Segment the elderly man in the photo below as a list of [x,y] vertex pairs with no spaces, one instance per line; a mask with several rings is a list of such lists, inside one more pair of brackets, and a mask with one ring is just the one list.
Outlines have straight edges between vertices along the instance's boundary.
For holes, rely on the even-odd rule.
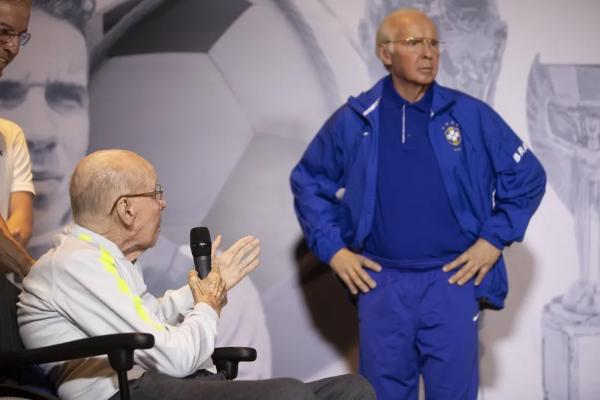
[[508,287],[502,250],[513,242],[522,239],[529,221],[542,199],[546,182],[544,170],[536,158],[503,120],[486,104],[462,93],[436,84],[441,44],[432,20],[417,10],[401,9],[385,17],[377,32],[375,51],[390,74],[368,91],[350,100],[330,118],[312,142],[291,176],[297,214],[311,248],[320,259],[328,263],[353,294],[358,294],[361,371],[375,387],[378,399],[417,399],[419,374],[423,375],[427,399],[476,399],[478,386],[477,323],[480,308],[502,308]]
[[[30,157],[22,130],[15,124],[7,120],[0,119],[0,261],[0,272],[6,273],[11,272],[20,277],[26,275],[34,261],[26,252],[24,247],[30,239],[32,228],[32,204],[35,193],[32,181]],[[27,0],[0,0],[0,78],[4,69],[17,55],[21,46],[27,43],[31,35],[27,32],[30,15],[31,3]],[[3,92],[0,96],[0,102],[4,94]]]
[[[18,307],[18,316],[21,335],[26,347],[39,347],[96,335],[132,331],[153,333],[156,345],[151,349],[135,353],[135,365],[128,379],[137,379],[132,388],[132,399],[212,399],[216,398],[241,399],[301,399],[322,398],[368,399],[374,397],[368,384],[353,376],[334,378],[308,384],[288,379],[256,381],[220,382],[219,375],[180,379],[210,365],[210,356],[214,348],[219,315],[226,302],[226,293],[258,265],[259,241],[251,236],[242,238],[220,256],[213,255],[214,267],[206,279],[200,280],[195,272],[189,272],[189,284],[175,291],[168,291],[159,300],[147,292],[140,268],[133,262],[146,250],[155,244],[160,230],[161,211],[167,206],[152,164],[135,153],[122,150],[109,150],[91,153],[79,163],[72,176],[69,189],[74,222],[56,242],[55,247],[43,256],[26,279]],[[106,358],[87,358],[45,367],[47,372],[57,385],[61,399],[116,399],[118,395],[115,377]],[[221,241],[218,237],[214,245],[215,251]]]

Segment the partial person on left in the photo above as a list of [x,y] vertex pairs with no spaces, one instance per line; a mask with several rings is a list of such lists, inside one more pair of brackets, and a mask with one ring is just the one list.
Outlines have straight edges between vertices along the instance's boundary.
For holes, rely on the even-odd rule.
[[[12,273],[19,279],[26,276],[35,260],[26,252],[25,248],[31,236],[33,221],[33,199],[35,192],[32,179],[30,158],[25,138],[20,127],[13,122],[0,118],[0,252],[0,273]],[[0,79],[5,68],[18,54],[21,46],[26,44],[31,36],[27,31],[30,17],[31,5],[29,0],[0,0]],[[0,92],[0,102],[4,94]]]

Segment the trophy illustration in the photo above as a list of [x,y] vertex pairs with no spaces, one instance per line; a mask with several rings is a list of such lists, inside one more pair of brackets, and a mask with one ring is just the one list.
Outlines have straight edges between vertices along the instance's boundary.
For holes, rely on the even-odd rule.
[[599,358],[600,350],[600,66],[542,64],[537,56],[530,70],[527,95],[527,115],[532,146],[547,170],[550,182],[561,200],[574,216],[578,261],[578,278],[564,295],[558,296],[545,306],[542,319],[543,351],[543,379],[545,400],[588,400],[597,399],[600,392]]

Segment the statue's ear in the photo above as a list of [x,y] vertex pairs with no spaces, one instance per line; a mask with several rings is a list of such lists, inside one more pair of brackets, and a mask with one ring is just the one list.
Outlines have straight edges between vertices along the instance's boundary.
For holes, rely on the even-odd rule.
[[392,61],[392,57],[391,53],[392,51],[392,47],[393,47],[391,43],[383,43],[377,45],[377,55],[386,68],[390,68]]

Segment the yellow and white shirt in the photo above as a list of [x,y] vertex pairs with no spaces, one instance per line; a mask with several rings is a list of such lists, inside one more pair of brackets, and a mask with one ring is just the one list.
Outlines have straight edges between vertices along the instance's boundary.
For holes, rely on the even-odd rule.
[[[117,246],[106,238],[76,224],[67,227],[64,234],[57,235],[54,248],[40,258],[30,273],[23,281],[23,289],[18,306],[18,318],[20,333],[26,348],[36,348],[104,334],[135,332],[152,333],[156,339],[154,348],[134,351],[134,368],[129,372],[128,379],[135,379],[149,369],[177,377],[186,376],[199,369],[213,366],[210,357],[214,349],[219,315],[208,305],[203,303],[194,305],[191,289],[187,285],[177,290],[165,292],[164,296],[158,299],[148,293],[139,267],[127,260]],[[66,399],[109,399],[118,389],[117,376],[109,365],[107,357],[93,357],[42,366],[58,388],[59,397]]]

